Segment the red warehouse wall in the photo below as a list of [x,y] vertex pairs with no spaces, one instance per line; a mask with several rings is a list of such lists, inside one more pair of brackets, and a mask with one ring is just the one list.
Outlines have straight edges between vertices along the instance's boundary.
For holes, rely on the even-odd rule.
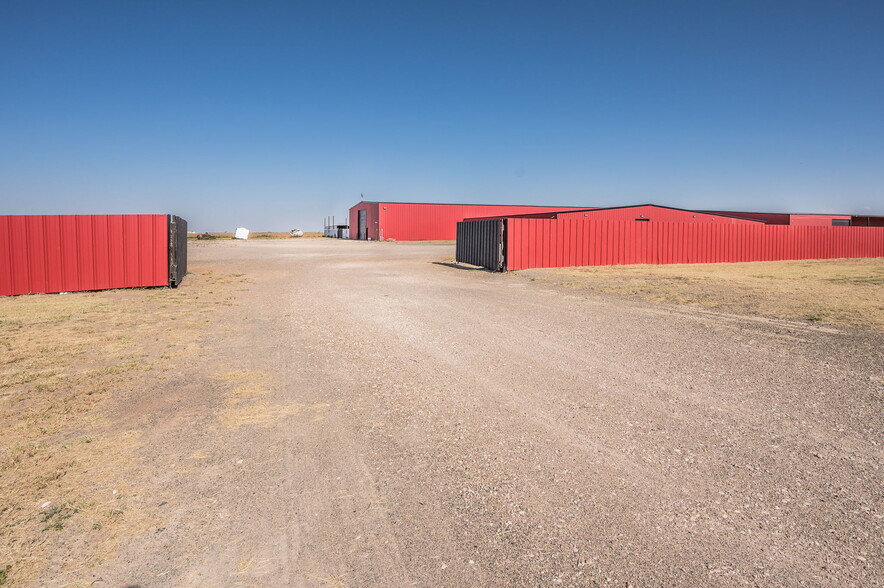
[[818,214],[802,215],[794,214],[790,216],[790,225],[797,226],[832,226],[832,221],[836,219],[850,221],[851,216],[847,215],[822,215]]
[[871,257],[884,257],[884,228],[866,227],[794,226],[750,224],[676,223],[651,223],[612,221],[597,221],[579,217],[553,220],[511,218],[507,220],[507,242],[506,265],[509,270],[549,267],[643,264],[704,263]]
[[[378,217],[379,203],[375,202],[363,202],[352,207],[349,212],[349,229],[350,239],[360,239],[367,238],[373,240],[378,240]],[[366,226],[367,234],[365,238],[359,234],[358,213],[361,210],[366,211]]]
[[[382,240],[391,239],[399,241],[430,240],[454,240],[456,236],[456,224],[465,218],[533,213],[547,211],[575,210],[584,208],[570,207],[518,206],[494,205],[445,204],[404,203],[362,203],[350,209],[351,238],[359,238],[355,231],[357,217],[355,211],[366,206],[370,219],[373,206],[377,217],[375,226],[370,221],[369,238]],[[372,225],[377,228],[373,233]]]
[[[555,216],[559,219],[567,219],[586,218],[592,220],[609,220],[635,222],[678,222],[702,223],[737,224],[759,224],[761,221],[672,208],[650,205],[633,206],[610,208],[571,212],[560,212]],[[645,221],[640,221],[636,219],[648,219]]]
[[61,292],[130,287],[169,286],[168,250],[168,217],[164,215],[50,215],[46,216],[0,216],[0,295]]

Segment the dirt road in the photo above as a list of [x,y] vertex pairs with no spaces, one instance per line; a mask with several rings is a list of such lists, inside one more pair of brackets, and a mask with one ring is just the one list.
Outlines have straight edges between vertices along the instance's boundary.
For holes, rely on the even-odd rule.
[[[116,400],[111,415],[143,433],[132,478],[155,524],[121,541],[113,556],[88,574],[96,586],[444,586],[871,585],[884,583],[884,448],[884,380],[881,334],[737,316],[557,289],[514,274],[494,274],[437,263],[453,256],[452,245],[296,240],[239,243],[221,242],[191,248],[191,269],[243,275],[248,281],[215,321],[199,352],[182,359],[177,376]],[[181,288],[204,288],[196,279]]]

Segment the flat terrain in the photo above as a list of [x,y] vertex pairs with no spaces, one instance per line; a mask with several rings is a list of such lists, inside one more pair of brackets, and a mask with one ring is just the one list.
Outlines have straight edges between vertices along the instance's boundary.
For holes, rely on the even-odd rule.
[[[292,239],[290,232],[257,232],[251,231],[248,240],[259,239]],[[232,239],[234,234],[231,232],[227,233],[192,233],[188,234],[188,239],[197,239],[201,236],[208,235],[211,239]],[[323,238],[323,232],[305,232],[300,238]]]
[[752,314],[874,329],[884,331],[884,258],[868,259],[810,260],[721,264],[641,265],[527,270],[520,273],[530,279],[556,284],[572,289],[614,294],[638,299],[696,305],[744,314]]
[[687,586],[881,585],[884,581],[884,335],[880,330],[781,317],[633,298],[633,293],[574,286],[536,273],[495,274],[451,265],[452,245],[292,239],[190,243],[190,275],[178,290],[138,290],[1,299],[0,308],[0,581],[23,586],[536,586],[540,585]]

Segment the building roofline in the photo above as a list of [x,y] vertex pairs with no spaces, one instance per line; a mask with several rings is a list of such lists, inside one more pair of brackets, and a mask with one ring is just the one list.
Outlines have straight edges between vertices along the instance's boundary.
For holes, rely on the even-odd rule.
[[[879,216],[877,215],[855,215],[847,213],[814,213],[792,212],[773,212],[751,211],[721,211],[724,212],[750,214],[765,214],[791,216],[844,216],[848,217],[853,216]],[[703,210],[698,212],[712,213],[716,213],[713,211]]]
[[547,205],[513,204],[463,203],[422,202],[408,202],[386,201],[361,201],[350,208],[352,208],[361,204],[403,204],[426,205],[461,206],[484,206],[507,207],[520,207],[543,208],[560,208],[577,209],[577,206]]
[[[555,211],[550,211],[556,213],[562,213],[569,214],[583,212],[592,212],[608,210],[615,210],[642,207],[648,206],[662,209],[673,210],[690,213],[709,215],[748,221],[766,224],[763,220],[741,217],[730,214],[725,214],[674,207],[650,203],[639,204],[581,209],[579,210]],[[503,215],[502,216],[516,217],[524,215]]]
[[842,216],[849,217],[860,216],[879,217],[883,214],[819,213],[781,212],[747,211],[722,210],[718,211],[706,209],[687,209],[650,203],[602,207],[590,207],[582,208],[574,206],[556,205],[514,204],[464,203],[430,202],[374,201],[361,201],[350,208],[363,204],[402,204],[425,205],[460,206],[522,207],[544,209],[568,209],[567,212],[585,212],[595,210],[607,210],[645,206],[654,206],[660,208],[687,212],[708,214],[759,222],[765,222],[755,219],[739,216],[741,214],[764,214],[790,216]]

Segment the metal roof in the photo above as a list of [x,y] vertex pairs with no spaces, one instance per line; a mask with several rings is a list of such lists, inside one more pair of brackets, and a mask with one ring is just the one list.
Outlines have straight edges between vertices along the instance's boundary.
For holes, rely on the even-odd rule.
[[[765,221],[728,214],[718,213],[673,207],[650,203],[638,204],[618,206],[589,208],[563,211],[550,211],[550,214],[570,214],[584,212],[592,212],[610,210],[616,210],[649,206],[662,209],[673,210],[690,213],[724,217],[766,224]],[[515,218],[530,215],[500,215]],[[490,217],[477,217],[476,221],[480,218],[492,218]]]
[[419,205],[431,205],[454,206],[488,206],[511,207],[523,207],[546,208],[570,208],[577,209],[580,207],[573,205],[548,205],[522,204],[472,203],[451,203],[429,202],[408,202],[386,201],[361,201],[357,204],[396,204]]

